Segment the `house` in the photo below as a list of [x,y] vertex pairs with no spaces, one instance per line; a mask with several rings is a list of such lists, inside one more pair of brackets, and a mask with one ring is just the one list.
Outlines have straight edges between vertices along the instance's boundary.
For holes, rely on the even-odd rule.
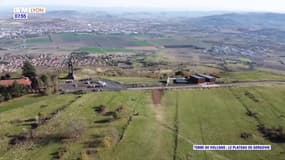
[[187,84],[190,82],[185,78],[175,78],[174,81],[174,83],[179,84]]
[[197,75],[191,75],[189,79],[190,82],[193,83],[200,84],[198,83],[203,83],[207,80],[205,78]]
[[21,84],[26,86],[29,87],[30,87],[32,82],[31,81],[28,77],[24,77],[20,79],[1,80],[0,81],[0,85],[3,86],[8,87],[13,85],[13,83]]
[[216,79],[215,77],[209,75],[201,74],[197,74],[201,77],[204,77],[206,81],[207,82],[211,83],[215,83]]

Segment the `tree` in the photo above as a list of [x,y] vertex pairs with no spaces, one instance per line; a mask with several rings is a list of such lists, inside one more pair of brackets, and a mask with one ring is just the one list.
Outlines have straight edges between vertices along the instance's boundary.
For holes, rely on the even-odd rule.
[[23,76],[28,77],[31,79],[35,77],[36,77],[37,73],[36,75],[36,70],[32,64],[30,62],[26,61],[25,61],[22,68],[22,72]]
[[48,87],[49,85],[49,77],[46,75],[44,74],[40,76],[40,79],[43,83],[45,87]]
[[27,92],[27,87],[23,85],[19,84],[15,82],[11,85],[13,86],[8,87],[8,91],[11,95],[13,97],[19,97],[25,95]]
[[7,80],[11,79],[11,76],[8,72],[7,74],[6,72],[5,77]]
[[31,85],[32,89],[36,91],[37,92],[39,92],[40,88],[41,85],[39,80],[37,79],[39,78],[34,77],[32,78],[31,79],[31,83],[32,81]]
[[183,71],[176,71],[175,74],[175,76],[185,76]]
[[5,73],[7,74],[1,76],[0,79],[3,80],[7,80],[11,79],[11,75],[9,73]]
[[58,90],[58,79],[57,75],[54,75],[54,74],[50,76],[50,80],[52,84],[53,89],[53,93],[56,93]]
[[168,78],[168,74],[165,73],[164,72],[160,78],[162,80],[163,79],[167,79]]

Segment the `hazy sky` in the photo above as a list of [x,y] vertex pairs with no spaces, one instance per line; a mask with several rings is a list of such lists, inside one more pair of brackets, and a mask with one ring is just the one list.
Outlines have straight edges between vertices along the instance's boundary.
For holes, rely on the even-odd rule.
[[10,6],[20,7],[24,5],[57,5],[83,6],[102,7],[122,7],[149,8],[172,9],[195,10],[224,10],[247,11],[266,11],[281,12],[285,12],[285,0],[0,0],[0,6],[5,6],[9,5]]

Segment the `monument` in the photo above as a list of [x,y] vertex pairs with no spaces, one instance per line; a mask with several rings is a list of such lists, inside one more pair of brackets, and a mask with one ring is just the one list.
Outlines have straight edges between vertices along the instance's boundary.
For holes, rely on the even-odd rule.
[[68,74],[66,78],[69,79],[75,80],[73,79],[75,79],[74,72],[74,68],[73,63],[74,57],[71,55],[69,59],[67,65],[68,63]]

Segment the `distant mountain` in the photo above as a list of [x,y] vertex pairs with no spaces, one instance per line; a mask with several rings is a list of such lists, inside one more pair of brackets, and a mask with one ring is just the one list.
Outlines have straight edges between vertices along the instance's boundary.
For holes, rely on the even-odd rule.
[[216,15],[197,18],[188,19],[187,23],[189,23],[198,27],[209,28],[235,28],[251,30],[260,29],[276,29],[285,30],[285,14],[271,13],[246,13],[240,14],[236,13],[232,13],[230,14]]
[[55,10],[53,11],[49,11],[44,15],[46,16],[54,18],[56,17],[57,18],[64,18],[68,17],[79,16],[81,13],[77,11],[73,10]]
[[92,11],[86,12],[80,12],[76,10],[52,10],[43,15],[44,17],[51,18],[69,19],[73,20],[77,19],[78,20],[91,20],[89,21],[98,20],[103,20],[101,21],[108,20],[106,21],[119,20],[117,19],[119,18],[114,15],[109,14],[106,12],[101,11],[97,11],[91,12]]

